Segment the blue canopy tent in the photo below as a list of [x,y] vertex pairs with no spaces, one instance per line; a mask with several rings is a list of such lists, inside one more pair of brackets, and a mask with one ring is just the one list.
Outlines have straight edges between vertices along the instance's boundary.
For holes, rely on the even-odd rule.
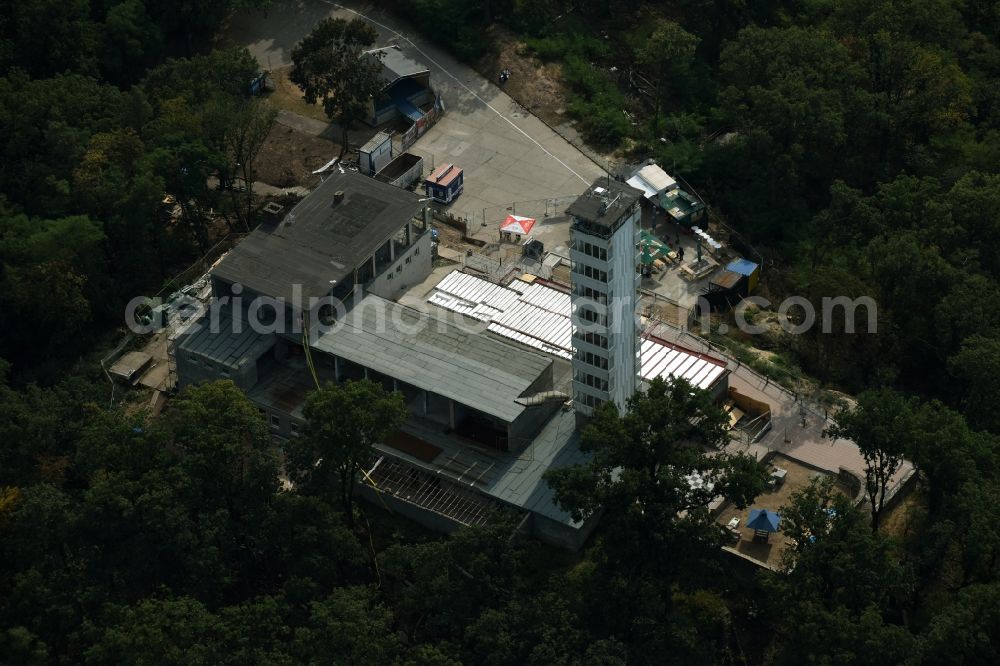
[[755,530],[755,538],[760,538],[767,540],[770,533],[778,531],[781,520],[780,515],[769,510],[763,509],[751,509],[746,527]]

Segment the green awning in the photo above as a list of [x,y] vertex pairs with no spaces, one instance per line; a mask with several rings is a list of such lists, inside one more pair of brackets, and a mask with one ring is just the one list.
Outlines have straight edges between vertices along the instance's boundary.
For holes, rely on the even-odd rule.
[[640,230],[640,236],[641,262],[646,265],[651,264],[657,259],[666,258],[671,250],[669,246],[647,230]]

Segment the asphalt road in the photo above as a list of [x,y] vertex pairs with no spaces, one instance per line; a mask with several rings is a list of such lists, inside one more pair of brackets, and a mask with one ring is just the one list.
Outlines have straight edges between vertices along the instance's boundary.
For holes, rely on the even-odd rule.
[[[521,107],[495,85],[371,2],[327,2],[320,0],[279,0],[267,11],[237,16],[224,30],[221,42],[246,46],[266,69],[274,69],[290,64],[290,49],[325,16],[349,18],[361,17],[373,23],[379,31],[378,45],[399,44],[413,58],[431,69],[431,84],[444,100],[446,111],[442,119],[409,149],[425,159],[426,169],[449,161],[465,169],[465,192],[448,208],[453,214],[470,219],[469,228],[474,235],[496,241],[497,224],[511,206],[520,214],[543,217],[545,212],[557,214],[568,198],[581,194],[592,181],[606,174],[603,169],[542,122]],[[563,252],[568,236],[568,223],[541,223],[533,234],[550,249]]]

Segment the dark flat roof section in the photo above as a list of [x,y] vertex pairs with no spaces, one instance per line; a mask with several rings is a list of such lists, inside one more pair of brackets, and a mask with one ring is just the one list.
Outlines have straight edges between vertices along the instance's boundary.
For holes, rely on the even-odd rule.
[[596,225],[610,227],[620,220],[624,213],[643,197],[643,192],[633,187],[615,180],[606,178],[599,178],[581,195],[570,205],[566,212],[570,215]]
[[[258,294],[291,300],[295,283],[301,285],[302,299],[325,296],[410,220],[419,215],[423,205],[418,195],[354,172],[331,175],[315,190],[292,209],[279,224],[259,227],[229,253],[213,272],[215,276],[227,281],[240,284]],[[336,203],[334,195],[338,190],[344,193],[343,201]]]
[[387,86],[401,79],[428,73],[430,69],[408,57],[398,46],[390,46],[368,52],[366,56],[373,59],[380,53],[382,54],[381,63],[383,67],[382,76],[384,81]]
[[528,408],[519,400],[553,364],[552,358],[507,343],[481,332],[476,332],[374,295],[368,295],[340,320],[332,330],[322,335],[312,346],[317,350],[343,358],[421,389],[428,390],[510,423]]

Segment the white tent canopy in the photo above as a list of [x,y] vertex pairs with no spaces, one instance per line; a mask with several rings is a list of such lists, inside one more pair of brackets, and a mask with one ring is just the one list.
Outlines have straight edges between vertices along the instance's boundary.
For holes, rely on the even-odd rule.
[[536,220],[533,218],[509,214],[500,226],[500,231],[505,232],[512,233],[516,235],[523,236],[528,234],[536,223]]
[[645,193],[646,198],[654,199],[663,193],[676,189],[677,185],[676,180],[669,175],[661,168],[657,165],[653,164],[641,168],[637,173],[627,180],[627,184],[641,190]]

